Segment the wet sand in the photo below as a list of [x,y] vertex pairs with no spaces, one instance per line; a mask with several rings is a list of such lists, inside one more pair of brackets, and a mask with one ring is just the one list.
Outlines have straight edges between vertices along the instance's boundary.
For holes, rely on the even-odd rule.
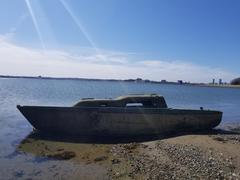
[[[172,136],[159,137],[128,139],[113,138],[109,140],[99,138],[97,139],[91,138],[77,139],[48,138],[49,137],[32,134],[24,139],[17,148],[17,152],[31,154],[36,158],[36,162],[41,168],[26,168],[21,171],[15,173],[16,178],[19,175],[24,179],[30,178],[35,179],[60,179],[152,179],[194,179],[240,179],[240,134],[227,131],[213,131],[211,132],[196,134],[191,133],[170,135]],[[46,163],[41,167],[41,161]]]

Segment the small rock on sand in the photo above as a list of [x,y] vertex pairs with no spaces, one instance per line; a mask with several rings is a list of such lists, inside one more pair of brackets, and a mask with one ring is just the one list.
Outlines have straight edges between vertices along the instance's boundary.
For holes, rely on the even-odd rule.
[[106,156],[100,156],[94,159],[95,162],[107,160],[109,158]]
[[111,160],[112,164],[119,164],[121,161],[118,159],[113,159]]

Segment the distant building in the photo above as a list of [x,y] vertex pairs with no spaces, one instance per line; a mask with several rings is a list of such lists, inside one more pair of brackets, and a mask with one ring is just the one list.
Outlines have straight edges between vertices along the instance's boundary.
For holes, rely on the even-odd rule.
[[233,79],[230,83],[232,85],[240,85],[240,77],[238,78]]
[[215,79],[213,79],[212,82],[212,84],[215,84]]
[[138,82],[142,82],[143,80],[140,78],[138,78],[134,81]]
[[222,79],[219,79],[219,83],[221,86],[222,82]]
[[178,80],[179,85],[180,84],[183,84],[183,81],[182,80]]

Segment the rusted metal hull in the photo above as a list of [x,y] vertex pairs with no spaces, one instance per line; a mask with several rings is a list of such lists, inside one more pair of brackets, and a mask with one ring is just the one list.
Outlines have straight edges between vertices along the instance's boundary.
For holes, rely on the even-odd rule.
[[190,110],[155,108],[143,108],[133,107],[129,108],[123,107],[80,107],[55,107],[33,106],[17,106],[17,107],[34,128],[40,131],[50,133],[56,133],[72,135],[119,135],[128,136],[160,134],[176,131],[189,130],[204,130],[214,128],[221,122],[222,112],[218,111],[200,110]]

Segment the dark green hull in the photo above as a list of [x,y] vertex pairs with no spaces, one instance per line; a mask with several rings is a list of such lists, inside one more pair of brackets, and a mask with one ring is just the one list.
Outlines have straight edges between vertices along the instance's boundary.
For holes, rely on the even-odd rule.
[[163,108],[116,107],[55,107],[33,106],[16,106],[20,111],[32,125],[36,129],[43,132],[52,133],[56,133],[72,135],[118,135],[129,136],[160,134],[176,131],[189,130],[207,130],[216,127],[221,122],[222,112],[218,111],[202,110],[187,110]]

